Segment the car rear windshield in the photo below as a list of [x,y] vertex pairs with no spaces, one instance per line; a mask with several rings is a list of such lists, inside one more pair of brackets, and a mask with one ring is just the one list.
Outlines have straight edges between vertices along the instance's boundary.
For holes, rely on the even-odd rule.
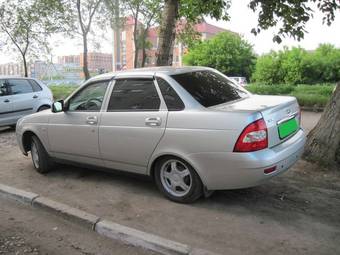
[[186,73],[173,75],[171,77],[174,79],[188,92],[202,105],[205,107],[208,107],[240,99],[249,96],[247,92],[233,83],[223,76],[219,74],[212,71],[195,71]]

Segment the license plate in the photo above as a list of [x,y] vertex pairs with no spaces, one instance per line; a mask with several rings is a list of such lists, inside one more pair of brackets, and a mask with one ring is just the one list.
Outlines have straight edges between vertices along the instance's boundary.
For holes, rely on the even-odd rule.
[[283,139],[287,137],[296,132],[298,128],[298,124],[296,119],[294,118],[291,119],[286,121],[280,124],[279,123],[278,130],[280,139]]

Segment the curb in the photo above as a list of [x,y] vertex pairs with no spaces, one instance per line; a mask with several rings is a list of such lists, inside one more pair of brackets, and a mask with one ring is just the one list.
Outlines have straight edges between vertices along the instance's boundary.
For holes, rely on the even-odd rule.
[[189,254],[191,250],[189,246],[179,243],[154,235],[131,228],[118,224],[105,220],[104,220],[97,223],[95,227],[95,231],[100,234],[115,240],[119,240],[134,246],[139,246],[149,250],[157,251],[163,254]]
[[116,240],[121,241],[127,244],[144,248],[144,249],[153,251],[167,255],[219,255],[202,249],[197,249],[188,245],[177,242],[155,235],[132,228],[109,221],[76,208],[71,207],[65,204],[57,202],[46,197],[41,196],[37,194],[1,184],[0,185],[0,195],[6,198],[12,199],[59,216],[62,216],[65,220],[73,221],[92,230],[101,235]]
[[13,187],[8,186],[1,184],[0,185],[0,194],[4,196],[26,204],[32,204],[32,202],[35,198],[39,197],[39,195],[31,192],[27,192],[22,190],[17,189]]
[[92,230],[93,230],[96,224],[100,219],[100,218],[95,215],[86,212],[69,206],[52,200],[45,197],[40,197],[40,196],[36,198],[32,201],[33,208],[34,207],[39,208],[52,213],[61,215],[61,216],[67,220],[74,221],[81,225],[82,225]]

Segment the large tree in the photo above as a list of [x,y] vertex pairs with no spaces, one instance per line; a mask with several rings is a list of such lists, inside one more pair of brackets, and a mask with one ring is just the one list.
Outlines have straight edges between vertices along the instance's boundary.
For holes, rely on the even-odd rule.
[[98,12],[99,7],[102,2],[102,0],[76,0],[76,8],[78,20],[78,26],[80,29],[80,33],[82,37],[83,43],[83,72],[86,80],[90,79],[90,75],[88,67],[88,37],[90,32],[93,25],[93,21],[95,16]]
[[340,163],[340,84],[338,84],[335,89],[332,96],[325,109],[319,121],[312,131],[308,135],[307,144],[306,144],[304,156],[307,160],[318,163],[324,166],[333,166]]
[[7,40],[7,46],[11,49],[13,48],[18,51],[22,59],[24,68],[24,76],[28,77],[28,57],[36,54],[41,55],[44,49],[48,49],[48,38],[53,33],[63,31],[63,22],[69,18],[65,13],[65,9],[67,6],[63,5],[62,1],[56,0],[29,0],[25,1],[13,0],[7,0],[5,1],[0,1],[0,35]]
[[199,20],[203,18],[203,16],[209,16],[213,18],[220,19],[228,20],[229,18],[227,11],[230,6],[230,0],[211,0],[207,1],[203,0],[165,0],[161,23],[160,22],[159,38],[159,42],[157,52],[157,62],[156,60],[157,66],[172,65],[172,57],[173,49],[176,33],[176,23],[180,17],[185,17],[188,22],[194,22]]

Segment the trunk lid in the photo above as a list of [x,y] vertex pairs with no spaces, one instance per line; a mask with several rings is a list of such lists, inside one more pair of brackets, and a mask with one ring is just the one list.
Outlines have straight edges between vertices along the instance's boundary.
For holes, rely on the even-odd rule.
[[216,110],[227,111],[236,111],[254,113],[261,113],[268,129],[268,146],[269,148],[279,144],[291,138],[300,128],[300,111],[298,103],[295,97],[285,96],[273,96],[251,95],[250,97],[229,103],[210,107]]

